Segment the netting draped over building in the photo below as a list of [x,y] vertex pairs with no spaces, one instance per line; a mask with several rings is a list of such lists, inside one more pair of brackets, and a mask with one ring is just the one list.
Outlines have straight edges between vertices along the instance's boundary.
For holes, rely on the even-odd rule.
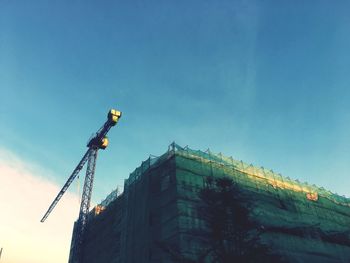
[[120,196],[114,195],[100,206],[105,206],[97,216],[91,215],[85,246],[85,262],[172,262],[162,248],[162,244],[172,243],[178,251],[195,259],[197,252],[206,244],[192,233],[196,230],[203,230],[206,226],[205,222],[200,216],[197,210],[199,201],[198,192],[202,189],[207,176],[222,177],[229,177],[241,187],[249,192],[254,204],[251,213],[256,219],[257,227],[265,229],[262,241],[267,244],[277,253],[284,256],[291,262],[350,262],[350,200],[319,187],[296,181],[268,170],[243,163],[232,158],[210,152],[198,151],[172,143],[165,154],[159,157],[151,156],[125,180],[124,191]]
[[171,145],[175,151],[181,155],[192,159],[196,159],[201,162],[209,163],[211,162],[217,165],[222,165],[222,168],[231,168],[244,174],[247,175],[248,179],[260,181],[269,184],[275,188],[278,188],[307,194],[312,194],[313,193],[317,196],[319,195],[330,200],[335,203],[350,207],[349,199],[344,196],[340,196],[327,190],[322,187],[318,187],[315,185],[310,185],[307,183],[302,183],[297,180],[293,180],[288,177],[284,177],[280,174],[275,174],[272,170],[268,170],[262,167],[256,167],[251,164],[247,164],[242,161],[238,161],[230,157],[225,156],[220,153],[218,154],[212,153],[209,149],[205,152],[197,150],[193,150],[186,146],[183,148],[175,143]]

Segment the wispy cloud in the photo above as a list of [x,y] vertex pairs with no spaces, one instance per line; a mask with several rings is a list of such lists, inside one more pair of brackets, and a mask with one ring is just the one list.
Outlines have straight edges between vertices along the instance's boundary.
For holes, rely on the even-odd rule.
[[6,149],[0,149],[0,247],[4,247],[1,262],[8,263],[17,263],[64,262],[68,261],[70,242],[73,223],[77,216],[78,210],[78,196],[67,192],[45,223],[40,223],[41,218],[51,202],[61,187],[46,179],[49,172],[40,167],[22,160]]

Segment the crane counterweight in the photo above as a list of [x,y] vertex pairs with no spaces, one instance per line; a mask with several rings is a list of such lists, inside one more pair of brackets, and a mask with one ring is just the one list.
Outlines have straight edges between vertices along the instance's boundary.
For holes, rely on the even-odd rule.
[[108,118],[110,121],[112,126],[117,125],[115,124],[119,121],[118,120],[122,115],[122,113],[121,112],[114,109],[111,109],[108,114]]

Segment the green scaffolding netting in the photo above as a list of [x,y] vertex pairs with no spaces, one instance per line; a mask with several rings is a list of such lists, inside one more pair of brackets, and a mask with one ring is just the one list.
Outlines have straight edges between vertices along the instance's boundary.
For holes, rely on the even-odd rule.
[[203,188],[206,176],[229,177],[248,193],[254,204],[251,209],[251,215],[255,218],[256,226],[265,230],[261,241],[271,247],[274,253],[282,255],[290,262],[350,262],[350,200],[319,187],[288,178],[267,169],[256,167],[210,151],[198,151],[172,143],[165,154],[159,157],[151,156],[130,174],[129,178],[125,180],[124,192],[118,196],[114,195],[100,205],[104,209],[95,209],[91,212],[88,230],[86,235],[84,252],[85,262],[173,262],[164,248],[164,244],[172,244],[175,250],[195,259],[199,251],[206,246],[206,241],[196,237],[196,231],[206,231],[206,223],[198,212],[199,199],[198,192]]

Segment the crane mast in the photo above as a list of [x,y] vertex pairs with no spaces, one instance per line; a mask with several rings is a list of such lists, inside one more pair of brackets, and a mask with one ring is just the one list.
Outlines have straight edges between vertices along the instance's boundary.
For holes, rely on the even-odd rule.
[[108,139],[106,136],[110,129],[117,124],[118,121],[122,114],[121,112],[113,109],[108,112],[107,120],[104,124],[89,140],[87,144],[88,149],[56,197],[41,220],[41,222],[44,222],[57,204],[63,195],[87,162],[86,176],[85,177],[79,215],[78,219],[74,226],[71,253],[69,259],[69,263],[82,263],[82,251],[84,238],[84,234],[86,229],[91,198],[96,164],[97,154],[99,149],[105,149],[108,145]]

